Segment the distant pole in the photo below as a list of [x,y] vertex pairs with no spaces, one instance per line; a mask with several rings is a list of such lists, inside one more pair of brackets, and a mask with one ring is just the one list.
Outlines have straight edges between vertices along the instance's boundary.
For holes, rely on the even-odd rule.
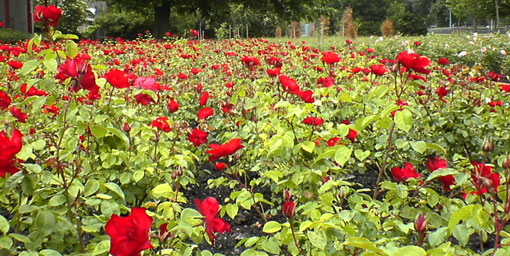
[[452,25],[452,13],[450,7],[449,9],[449,26],[451,29]]
[[498,0],[494,0],[495,8],[495,30],[498,31],[499,23],[499,13]]

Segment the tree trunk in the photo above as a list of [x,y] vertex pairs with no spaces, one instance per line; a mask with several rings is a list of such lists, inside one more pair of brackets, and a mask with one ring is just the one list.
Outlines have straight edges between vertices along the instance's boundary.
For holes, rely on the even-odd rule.
[[160,3],[153,3],[154,13],[155,16],[154,21],[154,29],[153,34],[155,38],[159,38],[163,37],[166,32],[170,32],[170,24],[171,2],[169,1],[163,1]]
[[494,0],[495,8],[495,31],[498,32],[499,32],[499,11],[498,0]]

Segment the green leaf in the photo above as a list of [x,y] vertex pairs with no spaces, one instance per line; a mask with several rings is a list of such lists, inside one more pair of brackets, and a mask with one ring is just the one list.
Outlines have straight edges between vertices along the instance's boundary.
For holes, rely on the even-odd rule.
[[25,61],[20,71],[22,75],[26,75],[30,73],[31,72],[36,69],[39,64],[39,61],[37,60],[30,60],[26,62]]
[[18,241],[22,242],[23,243],[29,243],[31,242],[30,238],[29,238],[26,236],[19,234],[15,233],[11,233],[8,235]]
[[239,207],[235,204],[227,204],[226,207],[226,211],[228,215],[231,219],[234,219],[238,212]]
[[120,186],[112,182],[109,182],[104,184],[107,188],[116,194],[124,200],[125,200],[125,196],[124,193],[120,187]]
[[46,141],[42,139],[36,141],[32,143],[31,144],[32,148],[37,151],[44,149],[46,146]]
[[368,96],[369,99],[378,98],[380,98],[384,96],[388,90],[388,87],[383,85],[380,85],[371,90]]
[[261,247],[266,251],[274,255],[279,255],[280,253],[280,248],[278,242],[279,241],[274,238],[271,238],[261,243]]
[[0,216],[0,231],[4,233],[4,235],[5,233],[6,235],[9,230],[10,226],[6,218],[1,215]]
[[84,190],[84,196],[89,196],[95,193],[99,190],[100,186],[100,184],[97,180],[93,179],[89,179],[85,185]]
[[129,145],[129,140],[128,136],[124,133],[122,132],[118,129],[114,127],[110,127],[109,126],[108,131],[112,132],[112,133],[123,141],[126,147],[130,146]]
[[363,151],[359,149],[358,149],[356,150],[355,150],[354,154],[357,159],[361,161],[365,160],[370,154],[371,152],[369,150]]
[[334,159],[339,165],[343,167],[346,162],[350,159],[352,153],[352,149],[345,146],[341,146],[336,150],[335,154]]
[[447,154],[446,150],[441,146],[439,144],[433,143],[427,143],[427,148],[431,149],[441,154],[446,156]]
[[103,240],[97,244],[92,252],[92,255],[100,255],[106,253],[110,250],[110,240]]
[[264,233],[273,233],[278,232],[282,228],[281,224],[275,221],[269,221],[264,225],[263,230]]
[[466,246],[469,241],[469,238],[471,234],[471,230],[465,225],[456,225],[453,229],[453,235],[458,241],[460,246]]
[[172,187],[167,183],[163,183],[165,184],[160,184],[153,188],[152,191],[154,197],[158,198],[163,197],[167,198],[171,198],[174,194]]
[[411,129],[413,121],[412,117],[412,113],[409,110],[405,109],[401,111],[397,111],[395,114],[394,120],[397,128],[406,132],[409,132],[410,128]]
[[137,182],[141,180],[144,176],[145,172],[144,170],[138,170],[133,173],[133,178],[135,182]]
[[90,127],[91,132],[93,136],[97,138],[101,138],[105,136],[107,134],[108,130],[104,127],[103,126],[98,124],[99,125],[94,125]]
[[450,175],[454,175],[458,173],[458,171],[454,169],[450,168],[445,168],[447,169],[438,169],[434,171],[428,176],[426,181],[432,180],[439,177]]
[[448,226],[449,231],[452,232],[454,228],[460,221],[464,221],[470,218],[472,212],[475,207],[475,205],[467,205],[453,213],[450,217],[449,221]]
[[58,256],[62,255],[58,252],[54,250],[50,249],[45,249],[41,251],[40,250],[39,255],[44,256]]
[[70,40],[69,40],[66,45],[66,55],[70,58],[72,59],[73,58],[77,55],[78,51],[78,47],[76,43],[74,41]]
[[417,152],[421,154],[423,154],[425,151],[427,147],[427,143],[423,141],[418,141],[416,142],[412,142],[410,143],[412,148]]
[[302,149],[310,153],[312,153],[315,147],[315,143],[310,141],[306,141],[308,142],[303,142],[301,145]]
[[53,232],[53,231],[56,226],[56,218],[53,213],[49,212],[50,211],[39,210],[38,214],[36,215],[34,223],[34,227],[36,228],[43,233],[43,236],[46,236]]
[[53,207],[62,205],[63,204],[66,202],[66,197],[63,195],[55,195],[57,196],[53,196],[49,201],[48,204]]
[[57,66],[58,64],[56,60],[52,58],[53,59],[44,59],[43,62],[44,66],[49,70],[47,71],[53,72],[57,71]]
[[439,228],[435,231],[431,233],[427,236],[429,240],[430,246],[435,247],[443,243],[448,236],[448,228],[446,227],[443,227]]
[[417,246],[407,246],[397,249],[393,254],[393,256],[423,256],[427,255],[426,251],[422,248]]
[[320,230],[316,230],[318,231],[311,231],[307,232],[307,235],[309,239],[313,246],[317,247],[323,250],[324,250],[327,243],[327,237],[324,231]]
[[382,250],[377,248],[372,242],[367,239],[363,237],[349,237],[344,243],[344,245],[346,245],[371,251],[377,253],[381,255],[389,255],[386,253]]
[[29,145],[23,145],[23,146],[19,152],[16,155],[17,158],[22,160],[25,161],[30,158],[36,156],[33,154],[33,150],[31,146]]
[[12,247],[13,243],[12,239],[10,237],[6,236],[2,236],[0,239],[0,248],[9,249]]

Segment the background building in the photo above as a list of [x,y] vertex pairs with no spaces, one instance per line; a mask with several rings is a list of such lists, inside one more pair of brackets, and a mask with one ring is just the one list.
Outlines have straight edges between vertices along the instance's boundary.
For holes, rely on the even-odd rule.
[[33,8],[33,4],[31,0],[0,0],[0,19],[3,23],[3,27],[28,33],[32,33],[33,31],[32,12]]

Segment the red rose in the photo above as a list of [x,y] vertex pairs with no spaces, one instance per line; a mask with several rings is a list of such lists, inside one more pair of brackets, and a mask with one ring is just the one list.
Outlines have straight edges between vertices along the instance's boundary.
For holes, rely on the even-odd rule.
[[4,131],[0,131],[0,177],[5,178],[6,173],[12,175],[17,172],[18,172],[18,168],[14,166],[16,159],[16,154],[21,150],[22,146],[22,135],[20,131],[16,129],[14,129],[11,134],[11,138],[9,139]]
[[125,72],[117,69],[112,69],[104,75],[106,79],[113,87],[118,88],[128,88],[130,85],[128,79]]
[[[432,172],[433,172],[439,169],[444,169],[448,168],[447,165],[447,161],[444,159],[440,159],[438,155],[434,158],[429,158],[428,160],[425,164],[428,169]],[[442,183],[443,187],[444,190],[449,191],[450,191],[450,186],[454,184],[455,180],[453,176],[451,175],[445,175],[447,176],[442,176],[438,178],[441,183]]]
[[420,56],[419,54],[411,53],[406,52],[408,51],[403,51],[396,57],[396,61],[403,65],[405,67],[419,73],[428,74],[430,73],[430,70],[425,69],[426,67],[430,65],[430,61],[428,58]]
[[110,253],[115,256],[131,256],[140,255],[140,252],[144,250],[153,248],[149,240],[148,234],[153,221],[152,217],[148,216],[145,208],[133,208],[129,216],[123,217],[113,214],[111,218],[107,223],[105,227],[105,231],[111,237]]
[[491,71],[489,72],[488,73],[489,80],[490,79],[493,81],[497,82],[501,79],[501,75],[497,73]]
[[222,112],[227,113],[231,111],[234,106],[234,105],[228,102],[222,102],[221,104]]
[[200,106],[202,106],[206,104],[209,97],[209,93],[207,92],[203,92],[201,95],[200,100],[199,98],[199,102]]
[[352,141],[350,142],[354,142],[357,136],[357,132],[355,130],[351,129],[349,129],[349,132],[347,136],[348,139]]
[[510,92],[510,85],[506,84],[503,84],[499,85],[501,89],[501,91],[508,93]]
[[280,75],[279,78],[279,80],[281,84],[284,91],[288,91],[295,94],[296,93],[300,92],[300,88],[296,81],[297,80],[295,80],[284,75]]
[[22,111],[15,106],[13,104],[9,110],[12,115],[17,118],[19,122],[24,123],[25,123],[27,118],[27,114],[22,112]]
[[251,56],[244,55],[241,59],[242,63],[243,61],[244,66],[252,68],[250,67],[252,67],[261,65],[259,60],[258,59],[258,58]]
[[209,145],[210,149],[205,152],[210,155],[208,159],[212,162],[216,161],[218,158],[230,155],[234,153],[238,150],[243,148],[243,145],[241,145],[241,139],[236,138],[238,139],[232,139],[228,142],[222,145],[215,144],[211,144]]
[[220,171],[224,170],[226,168],[226,164],[222,162],[216,162],[215,165],[214,165],[217,170]]
[[10,97],[4,92],[2,91],[0,91],[0,110],[5,110],[10,105],[11,101]]
[[310,117],[305,118],[302,122],[304,124],[316,126],[320,126],[324,122],[322,118]]
[[152,127],[154,127],[158,129],[159,130],[166,132],[170,132],[171,129],[168,123],[168,118],[166,117],[159,117],[152,121]]
[[277,67],[273,69],[268,69],[266,70],[267,74],[271,77],[275,77],[279,75],[280,75],[281,69],[282,68]]
[[202,201],[198,199],[194,200],[200,213],[205,217],[206,232],[212,244],[214,244],[215,239],[214,232],[222,233],[227,232],[231,232],[231,228],[229,224],[220,218],[216,217],[219,209],[219,205],[216,199],[212,197],[208,197]]
[[441,65],[448,65],[449,63],[449,62],[446,58],[442,57],[444,58],[439,58],[438,60],[438,64]]
[[447,95],[448,92],[445,87],[439,87],[436,91],[436,92],[440,98],[442,98]]
[[409,163],[405,163],[405,165],[403,169],[402,169],[398,167],[394,167],[391,169],[391,173],[396,181],[398,182],[412,178],[417,178],[421,177],[421,175],[415,171],[413,166]]
[[212,116],[214,114],[214,110],[211,108],[207,107],[202,109],[197,113],[197,115],[199,119],[203,119],[204,120],[210,116]]
[[336,63],[340,61],[340,58],[338,54],[334,52],[322,52],[323,57],[320,59],[324,62],[331,65],[332,64]]
[[323,87],[329,88],[330,87],[333,85],[334,85],[334,79],[331,77],[324,77],[326,78],[321,77],[319,79],[318,77],[317,84],[319,84]]
[[380,76],[384,75],[387,71],[384,66],[385,65],[375,65],[375,64],[370,66],[370,69],[372,73],[378,76]]
[[193,143],[196,148],[202,144],[207,143],[207,138],[208,134],[207,133],[196,128],[194,128],[192,132],[192,133],[189,134],[188,139],[191,143]]
[[179,105],[174,99],[170,99],[170,100],[167,105],[167,107],[170,112],[170,113],[174,113],[175,112],[179,109]]
[[16,69],[20,69],[23,65],[24,64],[20,61],[14,61],[12,60],[8,62],[8,64],[11,68]]
[[315,101],[313,97],[313,91],[309,90],[305,91],[303,91],[298,93],[298,94],[302,100],[306,103],[314,103]]
[[155,102],[152,97],[148,95],[143,93],[140,93],[134,96],[137,103],[141,104],[141,105],[145,106],[152,102],[152,103],[156,103]]
[[473,162],[474,169],[471,171],[472,175],[471,176],[476,190],[471,193],[474,194],[481,195],[489,191],[497,191],[498,187],[500,184],[500,177],[498,173],[492,173],[492,167],[484,164],[484,163]]
[[70,60],[69,59],[63,64],[58,67],[58,72],[56,77],[62,83],[70,77],[74,80],[79,82],[74,84],[71,89],[75,92],[78,92],[80,89],[89,90],[90,95],[95,95],[98,93],[99,89],[95,81],[95,76],[92,70],[91,64],[86,63],[83,59],[77,58]]
[[59,108],[57,107],[53,104],[54,105],[43,105],[43,112],[46,113],[53,113],[53,117],[57,115],[58,115],[59,111]]
[[58,24],[58,21],[63,12],[62,10],[53,5],[45,6],[41,6],[39,5],[35,7],[34,18],[35,23],[46,22],[51,26],[54,27]]

